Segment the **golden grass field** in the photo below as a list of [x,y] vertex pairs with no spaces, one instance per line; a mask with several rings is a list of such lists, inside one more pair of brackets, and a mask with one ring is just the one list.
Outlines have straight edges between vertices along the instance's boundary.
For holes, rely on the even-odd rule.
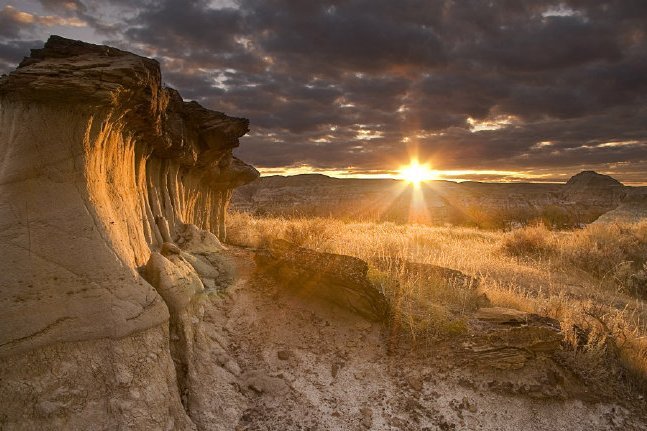
[[396,258],[448,267],[476,277],[479,281],[477,292],[446,286],[422,285],[402,274],[385,274],[371,267],[368,275],[382,288],[392,304],[396,321],[415,336],[450,337],[466,331],[466,320],[485,294],[492,305],[513,308],[546,316],[559,320],[572,352],[583,371],[593,377],[611,377],[642,385],[647,379],[647,272],[647,221],[631,224],[590,225],[580,230],[552,231],[542,225],[529,226],[507,231],[460,227],[439,227],[410,224],[348,222],[327,218],[256,218],[244,213],[230,214],[228,225],[228,241],[235,245],[261,247],[270,239],[281,238],[314,250],[355,256],[370,261],[375,258]]

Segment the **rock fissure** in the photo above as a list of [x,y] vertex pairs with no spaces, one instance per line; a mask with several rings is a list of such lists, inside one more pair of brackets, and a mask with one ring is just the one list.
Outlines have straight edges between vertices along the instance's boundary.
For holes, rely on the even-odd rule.
[[49,324],[42,329],[26,336],[11,340],[4,343],[0,344],[0,348],[5,346],[14,344],[19,343],[44,334],[51,330],[54,327],[70,319],[71,318],[60,318],[53,322]]

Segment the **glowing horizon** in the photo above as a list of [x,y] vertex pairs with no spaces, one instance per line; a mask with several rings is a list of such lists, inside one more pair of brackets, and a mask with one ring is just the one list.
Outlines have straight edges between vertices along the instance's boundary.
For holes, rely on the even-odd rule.
[[[453,170],[433,169],[433,178],[426,181],[452,181],[457,182],[474,181],[498,183],[530,182],[537,183],[560,183],[564,182],[577,173],[588,169],[581,167],[567,173],[544,173],[529,171],[496,170],[484,169],[466,170]],[[319,168],[304,164],[304,165],[274,168],[257,167],[263,177],[275,175],[290,176],[309,174],[320,174],[335,178],[348,179],[391,179],[404,181],[400,176],[400,171],[396,169],[368,170],[349,167],[342,169],[331,169]],[[641,181],[632,181],[624,180],[623,184],[633,186],[647,186],[647,182]],[[602,174],[610,175],[616,178],[621,175],[601,169],[593,169]]]

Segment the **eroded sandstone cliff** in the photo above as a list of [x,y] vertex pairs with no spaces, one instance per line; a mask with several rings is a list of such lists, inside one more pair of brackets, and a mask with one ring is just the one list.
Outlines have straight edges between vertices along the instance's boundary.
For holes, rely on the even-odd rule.
[[[3,405],[13,414],[0,419],[18,428],[43,429],[44,424],[56,424],[51,415],[64,408],[76,411],[65,415],[68,427],[84,428],[88,416],[102,423],[152,429],[193,427],[182,410],[169,348],[169,307],[171,311],[172,331],[199,311],[192,296],[216,284],[218,271],[204,275],[198,269],[210,264],[204,255],[196,257],[190,247],[211,246],[210,253],[218,252],[218,238],[225,238],[224,217],[233,188],[255,179],[259,172],[231,155],[248,128],[248,120],[205,109],[195,102],[185,102],[175,90],[163,86],[158,62],[116,49],[51,36],[43,49],[35,49],[10,75],[0,78],[0,250],[0,346]],[[151,272],[192,279],[186,301],[170,305],[159,276],[150,276]],[[139,385],[141,394],[127,408],[120,404],[117,388],[127,380],[130,392]],[[85,382],[63,396],[50,386],[61,384],[61,376]],[[174,247],[173,242],[183,243],[188,247]]]

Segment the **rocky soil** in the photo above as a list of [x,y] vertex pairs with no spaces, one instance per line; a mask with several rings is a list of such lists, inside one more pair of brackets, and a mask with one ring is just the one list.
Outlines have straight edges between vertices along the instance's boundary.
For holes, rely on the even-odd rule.
[[[373,322],[328,301],[319,301],[289,289],[254,269],[254,252],[235,247],[230,251],[238,271],[236,284],[224,291],[212,294],[206,302],[195,359],[200,374],[193,396],[199,400],[188,412],[200,429],[273,430],[281,429],[326,430],[478,430],[634,430],[647,429],[644,402],[630,397],[619,399],[586,386],[560,360],[559,352],[544,349],[544,354],[529,344],[527,316],[513,310],[487,309],[475,318],[473,334],[460,342],[455,340],[414,346],[394,337],[383,323]],[[503,342],[500,330],[509,334],[511,321],[523,320],[524,346],[509,338]]]

